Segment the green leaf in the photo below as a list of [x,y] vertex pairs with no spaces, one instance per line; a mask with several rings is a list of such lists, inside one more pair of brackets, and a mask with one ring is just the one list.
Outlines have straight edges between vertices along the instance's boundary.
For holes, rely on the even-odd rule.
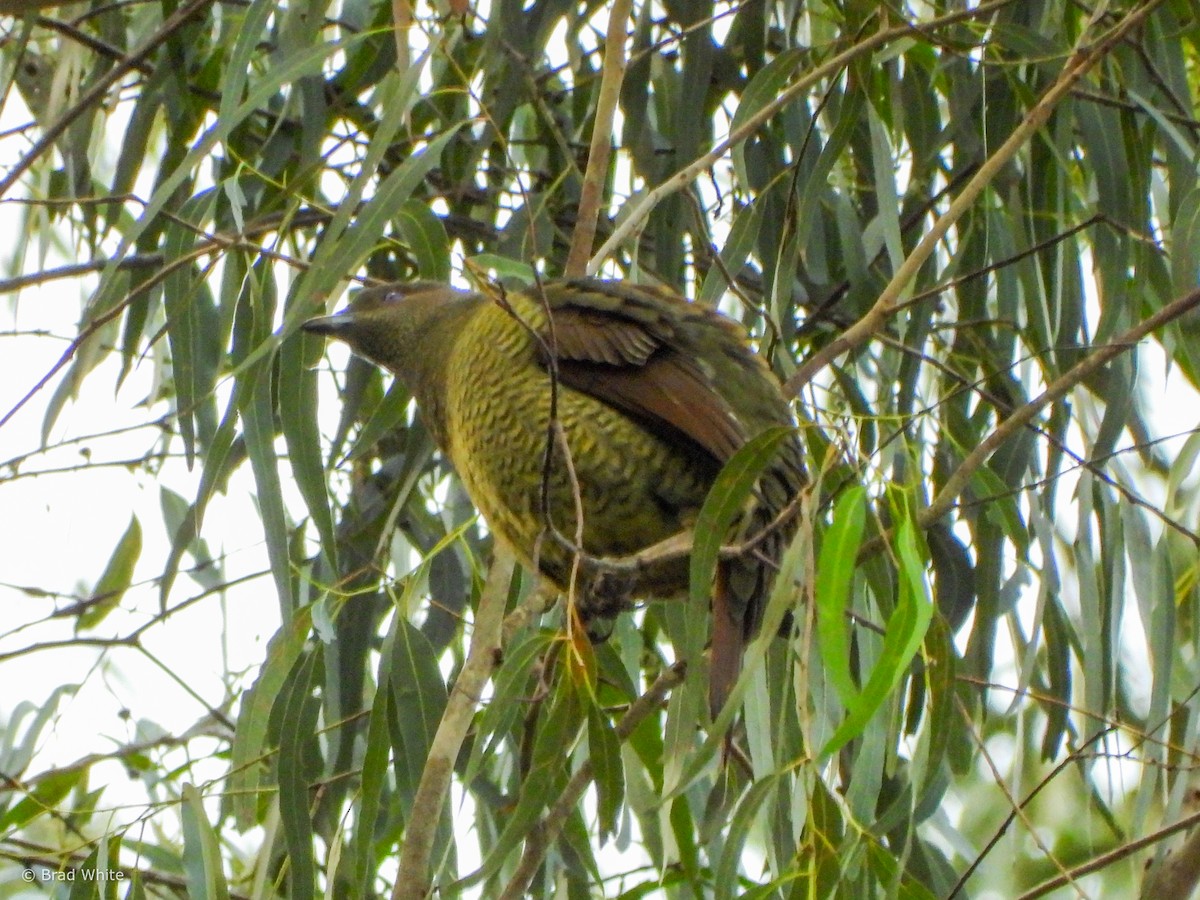
[[330,509],[320,434],[313,411],[317,405],[317,388],[315,366],[324,348],[308,336],[298,332],[282,343],[278,363],[280,423],[287,446],[292,477],[304,498],[306,506],[311,514],[331,571],[337,571],[337,544],[332,513]]
[[[45,699],[37,702],[23,701],[16,703],[8,717],[4,728],[0,728],[0,771],[12,778],[20,776],[30,764],[39,745],[43,731],[59,714],[59,703],[65,697],[74,696],[80,686],[75,684],[66,684],[55,687]],[[0,811],[4,810],[7,802],[4,795],[0,792]],[[32,717],[29,725],[22,731],[21,724],[27,716]]]
[[[694,543],[690,561],[690,591],[689,602],[692,610],[707,609],[720,551],[728,535],[729,528],[743,511],[753,488],[761,474],[774,459],[781,443],[793,430],[787,427],[777,426],[765,430],[750,440],[732,456],[719,473],[703,504],[694,529]],[[703,640],[707,618],[692,614],[688,621],[699,621],[698,646]]]
[[319,779],[322,769],[319,759],[311,760],[310,755],[315,743],[321,701],[312,692],[322,679],[322,654],[319,644],[298,658],[271,709],[270,726],[279,733],[276,752],[277,794],[281,821],[289,862],[288,896],[304,900],[315,898],[316,862],[313,845],[314,832],[310,814],[310,789]]
[[725,243],[720,252],[721,266],[713,266],[709,271],[696,298],[696,302],[713,307],[729,287],[726,273],[735,279],[744,266],[760,230],[765,202],[753,202],[738,212]]
[[405,618],[398,616],[389,637],[387,651],[381,659],[380,683],[389,682],[395,720],[402,727],[393,737],[400,740],[394,746],[398,788],[405,800],[406,809],[415,792],[448,698],[446,686],[438,665],[437,659],[427,638]]
[[282,619],[288,622],[297,610],[291,577],[291,560],[289,552],[289,525],[277,463],[275,435],[273,367],[261,364],[254,372],[246,376],[249,382],[239,410],[242,422],[246,448],[255,480],[257,502]]
[[249,79],[254,70],[251,61],[261,43],[267,36],[266,31],[270,17],[278,12],[278,4],[264,0],[255,0],[247,7],[230,11],[226,36],[232,35],[236,38],[226,64],[221,70],[220,105],[217,116],[229,120],[236,120],[237,106],[244,98]]
[[851,586],[857,566],[857,556],[866,522],[866,488],[855,486],[845,492],[836,505],[832,522],[823,539],[817,569],[816,595],[818,639],[823,665],[843,705],[849,707],[859,695],[851,673],[850,640],[846,617]]
[[[361,208],[336,241],[329,236],[320,244],[311,264],[298,283],[288,307],[280,337],[291,336],[313,312],[312,297],[326,294],[344,277],[339,273],[354,272],[377,244],[396,208],[406,202],[427,175],[441,160],[441,152],[454,137],[463,123],[457,123],[448,127],[418,152],[408,157],[385,178],[374,195]],[[265,344],[243,362],[243,366],[253,362],[272,348]]]
[[[775,100],[803,63],[805,52],[799,48],[793,48],[782,52],[756,73],[744,90],[730,126],[730,131],[735,132],[767,105]],[[751,184],[755,181],[746,159],[746,142],[741,142],[733,148],[733,162],[738,181],[743,184]]]
[[[370,416],[359,430],[352,447],[347,455],[349,459],[359,459],[373,450],[380,439],[396,430],[407,418],[411,395],[407,388],[400,379],[396,379],[388,390],[383,399],[372,411]],[[431,450],[433,446],[432,439],[426,431],[423,435]]]
[[99,900],[106,895],[116,900],[116,881],[100,880],[117,868],[115,861],[109,858],[110,844],[115,844],[114,849],[119,849],[120,837],[115,837],[109,840],[97,841],[95,847],[82,863],[71,867],[68,871],[74,876],[70,887],[69,900]]
[[544,700],[537,721],[530,766],[521,783],[517,803],[506,814],[501,833],[497,836],[477,871],[453,887],[459,889],[489,878],[504,866],[548,804],[552,803],[565,784],[570,771],[566,763],[575,744],[583,717],[580,699],[571,679],[560,668],[548,703]]
[[83,783],[87,776],[88,770],[84,768],[53,771],[38,780],[26,796],[11,807],[0,819],[0,829],[6,832],[26,827],[31,822],[42,815],[55,811],[57,806],[74,788]]
[[473,270],[488,273],[493,273],[497,280],[512,280],[524,285],[534,284],[535,278],[534,268],[527,263],[492,253],[481,253],[469,257],[464,260],[464,266],[467,272]]
[[161,178],[137,223],[128,229],[116,251],[109,256],[110,261],[103,272],[101,284],[93,304],[98,308],[107,308],[119,295],[118,268],[129,250],[148,228],[161,222],[159,217],[170,204],[178,202],[178,190],[194,177],[195,169],[212,154],[215,147],[227,138],[249,118],[265,108],[282,87],[311,74],[317,74],[329,60],[365,38],[364,34],[354,34],[342,40],[300,48],[272,68],[269,75],[254,82],[242,101],[226,115],[214,117],[211,126],[201,134],[175,168]]
[[201,795],[191,783],[184,783],[182,787],[182,803],[180,807],[183,835],[183,859],[189,897],[207,900],[228,900],[229,894],[222,867],[222,862],[217,835],[209,823]]
[[621,757],[620,743],[611,722],[599,707],[594,704],[588,704],[588,745],[598,797],[597,812],[601,844],[616,832],[618,814],[624,799],[624,772]]
[[1097,103],[1076,103],[1072,108],[1080,128],[1082,148],[1091,158],[1090,170],[1096,181],[1097,195],[1095,208],[1117,223],[1136,227],[1136,218],[1133,211],[1130,172],[1130,163],[1123,140],[1124,131],[1121,126],[1118,111]]
[[502,752],[502,744],[509,739],[519,718],[525,713],[524,707],[534,687],[530,682],[531,674],[536,663],[546,655],[556,640],[554,635],[546,631],[536,631],[526,636],[512,648],[506,649],[503,661],[493,676],[493,692],[491,701],[485,706],[479,717],[474,752],[466,768],[465,781],[472,782],[486,763]]
[[81,614],[76,623],[76,632],[91,628],[99,624],[109,613],[119,605],[132,580],[133,572],[142,550],[142,536],[140,524],[137,517],[133,516],[112,554],[94,590],[88,606]]
[[714,869],[714,900],[730,900],[741,895],[742,880],[739,876],[746,845],[753,830],[761,824],[761,816],[777,799],[776,794],[780,790],[782,774],[773,774],[754,783],[738,803],[729,824],[726,839]]
[[266,660],[253,686],[243,694],[231,754],[229,781],[235,819],[238,826],[243,831],[258,823],[259,794],[264,770],[263,757],[269,728],[271,711],[307,641],[310,629],[307,610],[302,610],[293,621],[281,627],[268,645]]
[[957,656],[943,619],[935,617],[926,636],[925,673],[928,689],[928,706],[925,717],[926,726],[921,737],[925,744],[922,762],[924,778],[914,765],[914,777],[918,804],[922,803],[926,792],[933,790],[935,782],[944,776],[943,762],[952,738],[961,727],[961,718],[955,713],[956,670]]
[[163,292],[177,413],[188,469],[194,465],[196,451],[197,417],[201,404],[208,401],[215,383],[216,369],[214,349],[213,306],[211,291],[201,272],[186,260],[210,221],[217,196],[211,188],[189,198],[173,216],[165,234],[164,261],[168,271]]
[[1171,266],[1172,284],[1176,293],[1181,295],[1200,284],[1200,188],[1194,188],[1185,194],[1174,215],[1171,250]]
[[393,701],[389,680],[382,680],[376,691],[369,718],[362,768],[362,780],[353,842],[355,863],[354,882],[358,887],[361,896],[369,896],[372,871],[371,863],[382,853],[375,845],[376,825],[382,805],[381,801],[386,784],[390,745],[388,724],[389,714]]
[[894,547],[900,566],[898,586],[900,599],[886,626],[881,653],[862,691],[848,707],[846,718],[821,750],[820,757],[826,759],[851,740],[860,735],[868,722],[903,678],[925,635],[933,615],[933,605],[925,589],[924,568],[917,549],[914,524],[907,518],[896,527]]
[[431,211],[426,202],[410,199],[405,201],[396,215],[396,223],[399,234],[416,259],[420,278],[447,283],[450,278],[450,262],[449,245],[445,228],[440,218]]

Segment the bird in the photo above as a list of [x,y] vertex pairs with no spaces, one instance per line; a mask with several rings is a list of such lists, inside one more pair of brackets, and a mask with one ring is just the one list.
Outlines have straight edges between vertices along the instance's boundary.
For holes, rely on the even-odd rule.
[[[353,352],[390,371],[406,385],[437,445],[453,466],[495,538],[508,546],[520,561],[566,594],[574,585],[580,608],[601,621],[636,599],[677,598],[688,589],[687,554],[673,554],[624,576],[605,575],[603,560],[631,557],[688,534],[722,466],[749,440],[777,425],[790,430],[760,477],[729,541],[746,538],[752,549],[718,562],[711,599],[709,706],[715,720],[739,675],[746,643],[757,632],[780,558],[797,529],[793,502],[806,481],[802,447],[789,404],[775,375],[752,348],[740,323],[663,287],[595,278],[545,280],[524,289],[457,290],[441,282],[415,281],[362,288],[343,312],[306,320],[303,330],[345,342]],[[572,580],[580,560],[601,562],[584,570],[595,577]]]

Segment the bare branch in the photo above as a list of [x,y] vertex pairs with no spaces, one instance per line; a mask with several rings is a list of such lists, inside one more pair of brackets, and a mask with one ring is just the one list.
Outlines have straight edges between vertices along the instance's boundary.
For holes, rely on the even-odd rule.
[[433,739],[412,805],[412,814],[405,832],[399,870],[392,894],[393,900],[423,900],[430,892],[429,870],[438,823],[447,798],[454,765],[480,699],[482,691],[497,663],[501,642],[505,607],[515,562],[510,552],[498,549],[493,559],[486,584],[480,598],[468,657],[451,691],[444,714]]

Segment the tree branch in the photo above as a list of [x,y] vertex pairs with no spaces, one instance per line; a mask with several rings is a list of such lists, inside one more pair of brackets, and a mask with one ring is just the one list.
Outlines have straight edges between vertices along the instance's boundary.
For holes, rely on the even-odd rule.
[[603,62],[602,76],[587,163],[572,241],[564,272],[567,277],[578,277],[587,273],[589,255],[595,238],[597,219],[603,195],[612,143],[612,126],[626,67],[626,26],[631,14],[632,0],[614,0],[610,11]]
[[399,869],[391,900],[424,900],[430,893],[430,863],[434,847],[434,838],[448,792],[455,763],[478,704],[482,690],[496,666],[501,644],[504,613],[515,562],[511,552],[497,548],[475,618],[475,626],[467,659],[452,689],[444,714],[435,734],[413,802],[411,816],[405,831]]

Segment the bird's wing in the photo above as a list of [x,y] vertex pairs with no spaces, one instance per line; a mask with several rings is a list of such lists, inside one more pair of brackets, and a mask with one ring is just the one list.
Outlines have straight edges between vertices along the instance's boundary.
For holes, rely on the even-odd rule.
[[559,382],[594,397],[643,423],[649,429],[670,441],[681,436],[699,446],[719,464],[728,460],[746,441],[744,429],[710,375],[696,336],[712,328],[712,349],[722,353],[730,335],[721,319],[691,308],[680,298],[625,283],[580,280],[548,283],[544,288],[553,321]]

